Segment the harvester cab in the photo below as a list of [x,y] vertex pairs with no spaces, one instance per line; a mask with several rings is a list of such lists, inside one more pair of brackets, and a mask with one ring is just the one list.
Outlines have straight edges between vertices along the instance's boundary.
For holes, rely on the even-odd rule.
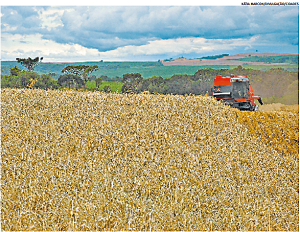
[[258,110],[258,105],[255,105],[254,99],[257,99],[261,105],[263,104],[260,96],[253,96],[253,91],[252,87],[249,82],[249,79],[245,76],[236,76],[232,75],[228,77],[217,76],[214,81],[213,96],[218,100],[222,100],[226,104],[241,110],[254,111]]
[[240,77],[234,77],[230,79],[231,83],[231,90],[232,98],[235,99],[247,99],[250,97],[249,88],[249,82],[248,78]]

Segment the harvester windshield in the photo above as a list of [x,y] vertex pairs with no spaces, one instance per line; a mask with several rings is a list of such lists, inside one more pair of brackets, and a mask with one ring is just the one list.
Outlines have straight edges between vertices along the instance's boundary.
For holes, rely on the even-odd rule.
[[231,83],[232,98],[237,99],[245,98],[248,99],[249,97],[249,80],[246,78],[240,78],[238,79],[232,78]]

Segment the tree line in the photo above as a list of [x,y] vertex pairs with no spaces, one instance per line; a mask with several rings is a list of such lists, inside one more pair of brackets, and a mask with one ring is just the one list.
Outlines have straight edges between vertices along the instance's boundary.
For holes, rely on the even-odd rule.
[[[57,74],[53,73],[39,75],[38,73],[34,72],[34,68],[44,59],[37,57],[33,59],[29,57],[27,59],[23,58],[16,58],[17,61],[29,71],[19,69],[17,66],[10,69],[10,75],[1,75],[1,87],[6,88],[8,87],[13,88],[39,88],[43,89],[74,88],[86,88],[87,81],[90,81],[94,77],[90,74],[99,69],[97,65],[93,66],[83,65],[71,65],[64,68],[61,72],[63,73],[57,80],[53,78]],[[101,83],[101,79],[97,79],[97,84]]]
[[298,100],[299,92],[298,86],[299,80],[299,72],[293,72],[285,70],[282,68],[273,68],[266,71],[256,70],[249,68],[246,69],[241,66],[237,66],[235,69],[223,69],[219,70],[213,69],[200,69],[193,75],[179,74],[181,75],[176,74],[171,77],[165,79],[161,77],[155,76],[151,78],[145,79],[138,73],[124,74],[122,81],[124,84],[122,88],[122,93],[140,93],[146,91],[151,93],[168,94],[176,94],[183,95],[187,94],[200,95],[207,94],[212,95],[211,88],[214,82],[214,78],[218,75],[227,76],[233,74],[237,76],[246,76],[249,78],[254,90],[254,94],[263,97],[265,102],[268,103],[280,102],[284,104],[299,104],[299,98]]

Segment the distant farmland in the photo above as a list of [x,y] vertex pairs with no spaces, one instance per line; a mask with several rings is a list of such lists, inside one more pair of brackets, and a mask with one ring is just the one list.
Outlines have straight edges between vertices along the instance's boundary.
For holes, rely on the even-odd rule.
[[[99,78],[102,75],[112,78],[117,77],[121,77],[127,73],[140,73],[145,78],[150,78],[153,76],[160,76],[164,78],[169,78],[175,74],[185,74],[192,75],[200,69],[208,68],[219,69],[231,69],[235,68],[239,65],[241,65],[245,68],[249,68],[262,71],[269,70],[273,68],[282,68],[286,70],[295,72],[298,71],[297,55],[265,56],[259,56],[259,54],[254,54],[257,56],[245,56],[248,54],[233,55],[215,59],[189,59],[181,58],[158,62],[90,62],[58,63],[42,63],[34,69],[39,73],[55,73],[57,79],[61,74],[61,70],[68,65],[90,65],[88,66],[98,65],[99,70],[92,74]],[[1,64],[2,74],[5,75],[9,74],[9,69],[16,66],[21,69],[25,69],[15,61],[2,61]]]
[[[98,77],[102,75],[112,78],[117,77],[115,76],[121,77],[127,73],[140,73],[145,78],[150,78],[153,76],[160,76],[164,78],[169,78],[175,74],[184,74],[193,75],[197,71],[204,68],[225,69],[230,69],[230,65],[215,65],[193,66],[164,66],[159,62],[79,62],[75,63],[42,63],[36,67],[35,71],[39,73],[49,73],[49,72],[57,74],[56,79],[62,74],[61,71],[63,68],[69,65],[90,65],[88,66],[98,65],[99,70],[92,74]],[[3,61],[0,68],[4,71],[1,73],[5,75],[9,74],[9,69],[16,66],[21,69],[25,69],[21,65],[14,61]]]

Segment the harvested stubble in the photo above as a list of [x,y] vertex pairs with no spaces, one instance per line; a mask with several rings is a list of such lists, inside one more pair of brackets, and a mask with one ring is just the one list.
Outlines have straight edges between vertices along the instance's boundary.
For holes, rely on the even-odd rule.
[[242,123],[247,126],[249,132],[250,132],[260,140],[260,141],[273,147],[282,155],[289,154],[293,154],[299,158],[299,111],[293,110],[283,111],[261,112],[237,112],[238,120]]
[[286,105],[279,103],[274,103],[272,104],[265,104],[259,107],[259,111],[295,111],[293,112],[298,111],[299,114],[299,105]]
[[31,90],[1,89],[2,121],[1,125],[2,139],[2,168],[1,172],[2,196],[1,230],[294,230],[299,231],[298,158],[290,153],[283,155],[263,144],[248,131],[246,127],[238,122],[236,111],[225,106],[209,97],[199,96],[147,95],[148,94],[132,95]]

